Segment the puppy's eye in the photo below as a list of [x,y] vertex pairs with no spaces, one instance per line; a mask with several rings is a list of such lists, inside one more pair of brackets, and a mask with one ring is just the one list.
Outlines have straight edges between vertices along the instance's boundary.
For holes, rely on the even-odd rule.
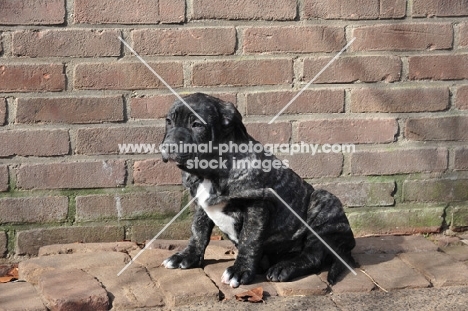
[[203,124],[199,121],[194,121],[192,124],[192,128],[199,128],[203,127]]
[[166,119],[166,125],[171,126],[172,124],[172,120],[170,119]]

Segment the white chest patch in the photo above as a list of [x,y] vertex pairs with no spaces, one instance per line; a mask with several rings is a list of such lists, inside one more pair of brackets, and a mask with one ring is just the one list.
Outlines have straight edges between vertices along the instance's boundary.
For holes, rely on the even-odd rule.
[[230,239],[238,243],[238,239],[237,234],[234,227],[235,220],[231,217],[223,212],[226,203],[222,203],[215,205],[209,206],[206,202],[210,195],[209,195],[212,185],[210,180],[205,179],[202,183],[198,186],[196,195],[198,198],[198,203],[204,210],[208,216],[220,229],[222,231],[229,236]]

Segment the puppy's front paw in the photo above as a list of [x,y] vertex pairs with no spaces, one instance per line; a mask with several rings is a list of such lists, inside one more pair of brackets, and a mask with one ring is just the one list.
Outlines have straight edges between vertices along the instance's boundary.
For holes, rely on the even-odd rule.
[[247,269],[243,269],[235,266],[235,265],[226,269],[221,278],[221,282],[229,285],[233,288],[237,288],[241,284],[248,284],[252,282],[255,276],[255,275],[254,271]]
[[163,264],[165,268],[173,269],[177,268],[186,269],[193,268],[201,266],[201,256],[196,254],[187,253],[183,252],[179,252],[164,260],[162,264]]
[[279,263],[273,266],[267,271],[266,276],[267,280],[274,282],[284,282],[289,280],[293,278],[295,267],[290,264],[287,262],[279,262]]

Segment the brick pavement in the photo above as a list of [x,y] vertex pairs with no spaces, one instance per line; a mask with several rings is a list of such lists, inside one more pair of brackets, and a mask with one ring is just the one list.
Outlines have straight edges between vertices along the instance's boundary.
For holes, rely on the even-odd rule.
[[[254,284],[233,289],[219,281],[222,273],[235,259],[235,249],[229,241],[212,241],[206,252],[204,269],[176,270],[166,269],[160,266],[162,260],[184,246],[187,241],[155,241],[118,278],[117,274],[140,250],[136,244],[130,242],[51,245],[41,248],[39,257],[22,261],[19,266],[20,282],[0,284],[0,310],[130,310],[134,309],[157,310],[194,310],[203,309],[212,310],[235,309],[281,310],[286,307],[301,310],[309,308],[327,310],[368,310],[372,306],[374,310],[391,306],[424,306],[427,310],[432,309],[424,297],[428,295],[441,298],[433,303],[440,310],[453,308],[468,303],[468,282],[468,247],[466,237],[456,238],[437,237],[433,242],[421,236],[386,236],[358,238],[354,254],[361,267],[355,269],[357,277],[348,272],[335,286],[329,286],[326,282],[326,272],[297,279],[291,282],[277,283],[267,282],[263,275],[258,275]],[[259,286],[263,287],[265,303],[257,304],[236,301],[234,295]]]

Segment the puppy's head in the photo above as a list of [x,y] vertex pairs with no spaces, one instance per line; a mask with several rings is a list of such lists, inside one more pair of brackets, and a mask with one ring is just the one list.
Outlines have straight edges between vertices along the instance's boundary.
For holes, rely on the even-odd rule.
[[208,95],[200,93],[196,93],[183,98],[185,102],[178,100],[173,104],[168,113],[166,119],[166,129],[164,138],[162,143],[163,147],[162,154],[163,161],[175,161],[180,168],[184,169],[188,160],[201,159],[210,159],[217,158],[217,152],[215,149],[213,153],[206,152],[200,153],[192,146],[207,145],[211,142],[212,146],[231,141],[235,143],[239,143],[248,140],[248,135],[242,121],[242,117],[233,104],[229,103]]

